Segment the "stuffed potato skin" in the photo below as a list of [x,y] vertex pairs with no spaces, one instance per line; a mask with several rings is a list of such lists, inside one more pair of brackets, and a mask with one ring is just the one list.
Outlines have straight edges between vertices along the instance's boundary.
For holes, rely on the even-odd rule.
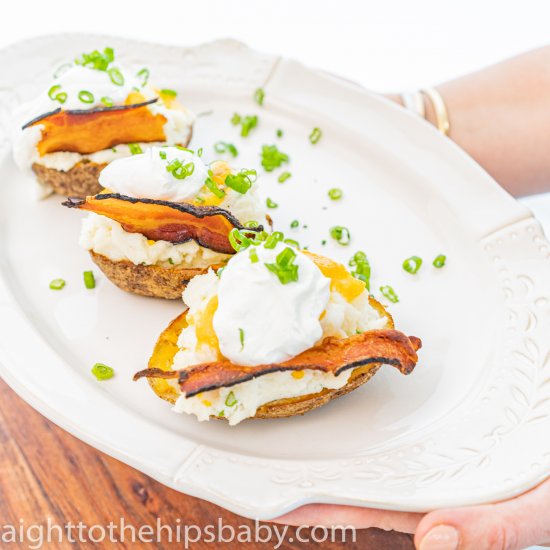
[[[264,404],[258,408],[253,418],[261,419],[280,418],[302,415],[352,391],[370,380],[378,371],[382,365],[381,363],[372,363],[354,369],[346,385],[339,389],[324,389],[318,393],[290,398],[284,398]],[[185,312],[172,321],[160,335],[148,364],[148,369],[159,369],[165,371],[171,371],[174,357],[178,351],[177,341],[180,333],[187,325]],[[180,394],[177,380],[149,377],[147,381],[157,396],[173,404],[175,403]],[[379,302],[370,296],[369,303],[387,318],[387,328],[394,329],[394,323],[392,317]]]

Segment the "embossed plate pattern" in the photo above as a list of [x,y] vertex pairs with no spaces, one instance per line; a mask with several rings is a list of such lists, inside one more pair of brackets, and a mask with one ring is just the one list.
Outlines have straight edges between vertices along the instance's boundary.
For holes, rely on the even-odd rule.
[[[425,123],[357,87],[291,61],[257,53],[231,40],[184,49],[95,36],[62,35],[24,42],[0,52],[0,118],[2,146],[0,201],[0,360],[3,378],[25,399],[46,416],[85,441],[173,487],[250,517],[271,518],[305,502],[334,502],[403,510],[426,510],[440,506],[489,502],[516,494],[542,480],[549,470],[550,386],[550,248],[537,221],[460,150]],[[292,178],[281,186],[275,174],[260,174],[264,193],[280,205],[273,213],[277,228],[289,232],[303,244],[344,261],[357,249],[365,249],[374,267],[373,288],[392,283],[401,301],[391,308],[399,327],[424,339],[419,368],[408,378],[387,367],[356,392],[304,417],[273,421],[248,421],[232,429],[221,422],[202,423],[174,414],[141,383],[131,383],[131,373],[144,367],[160,330],[181,310],[181,305],[123,294],[98,274],[98,288],[90,292],[81,285],[82,272],[92,265],[86,253],[77,247],[80,214],[59,207],[59,196],[38,202],[31,200],[28,180],[15,169],[8,153],[8,128],[15,103],[30,98],[67,56],[108,44],[129,64],[150,66],[155,82],[179,90],[184,102],[199,114],[192,146],[204,146],[207,158],[213,158],[212,143],[221,139],[234,142],[241,152],[235,162],[244,167],[259,166],[259,146],[276,142],[291,158]],[[241,139],[228,121],[234,112],[259,114],[260,124],[248,139]],[[347,224],[353,236],[350,247],[321,243],[330,225]],[[116,378],[97,384],[88,370],[98,360],[114,366]],[[401,261],[414,253],[426,259],[422,270],[414,277],[402,272]],[[251,101],[254,89],[263,85],[267,97],[263,109]],[[58,276],[69,281],[62,293],[49,291],[48,282]],[[335,204],[326,198],[329,187],[342,187],[345,199]],[[431,258],[445,252],[449,260],[442,271],[431,267]],[[314,126],[322,127],[323,137],[315,147],[307,139]],[[290,231],[289,222],[297,218],[308,227]],[[277,141],[275,129],[282,128],[286,135]]]

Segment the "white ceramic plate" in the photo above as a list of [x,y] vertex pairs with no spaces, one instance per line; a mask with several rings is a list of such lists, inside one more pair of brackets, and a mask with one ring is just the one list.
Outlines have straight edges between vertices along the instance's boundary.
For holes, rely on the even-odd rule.
[[[186,49],[145,44],[112,38],[65,35],[24,42],[0,53],[0,118],[6,126],[14,102],[30,98],[67,56],[109,44],[128,62],[152,67],[155,82],[179,90],[185,103],[199,114],[192,146],[203,146],[207,157],[213,158],[212,144],[219,139],[235,142],[241,153],[236,161],[243,167],[258,166],[260,144],[275,143],[291,157],[292,178],[281,186],[275,173],[261,175],[264,193],[281,205],[273,213],[276,226],[312,249],[344,261],[357,249],[366,250],[374,268],[373,288],[391,283],[401,299],[391,310],[401,330],[421,337],[424,343],[417,370],[407,378],[387,366],[368,384],[348,396],[303,417],[268,421],[247,421],[232,429],[222,422],[199,423],[192,417],[176,415],[142,383],[132,383],[131,374],[145,366],[158,334],[181,309],[181,304],[126,295],[98,274],[98,287],[90,292],[82,285],[82,272],[93,265],[77,244],[81,214],[61,207],[59,196],[35,203],[29,197],[29,184],[5,154],[0,167],[0,355],[4,379],[26,400],[53,421],[85,441],[170,486],[250,517],[271,518],[306,502],[329,502],[421,511],[441,506],[488,502],[517,494],[543,479],[550,467],[550,384],[550,247],[529,211],[514,200],[460,150],[425,123],[357,87],[289,60],[261,55],[236,42],[224,41]],[[233,112],[259,114],[260,126],[245,140],[229,122]],[[350,247],[320,243],[334,224],[348,225],[353,239]],[[98,384],[89,372],[97,360],[115,367],[115,379]],[[401,261],[414,253],[426,259],[417,277],[402,271]],[[69,282],[61,293],[48,290],[49,280],[61,276]],[[335,185],[344,189],[344,200],[330,203],[326,191]],[[323,139],[314,147],[307,138],[314,125],[323,128]],[[265,107],[260,108],[251,99],[257,86],[266,89]],[[447,254],[447,266],[439,271],[430,266],[437,253]],[[296,218],[309,227],[291,231],[288,223]],[[285,131],[283,139],[274,137],[277,127]]]

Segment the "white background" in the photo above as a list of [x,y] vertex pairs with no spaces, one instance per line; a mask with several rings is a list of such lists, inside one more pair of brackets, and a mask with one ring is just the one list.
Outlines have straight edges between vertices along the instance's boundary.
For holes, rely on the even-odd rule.
[[88,32],[114,34],[151,41],[179,44],[191,44],[229,36],[242,40],[257,49],[297,58],[307,63],[355,80],[374,90],[394,90],[436,83],[512,55],[550,42],[550,2],[546,0],[198,0],[106,0],[56,0],[50,1],[6,0],[0,20],[0,47],[39,34],[66,32]]
[[[41,34],[71,32],[115,34],[148,41],[189,45],[227,36],[239,39],[260,50],[292,57],[356,81],[375,91],[397,91],[435,84],[516,54],[550,42],[550,0],[463,0],[459,1],[429,0],[174,0],[152,1],[94,0],[90,2],[55,0],[10,2],[4,6],[0,24],[0,47]],[[550,235],[550,198],[542,197],[527,202],[543,220]]]

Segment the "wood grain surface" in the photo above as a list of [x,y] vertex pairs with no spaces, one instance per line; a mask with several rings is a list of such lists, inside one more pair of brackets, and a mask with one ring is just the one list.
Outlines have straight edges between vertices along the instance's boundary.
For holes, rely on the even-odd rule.
[[[0,381],[0,438],[1,468],[0,501],[2,537],[7,535],[6,525],[27,528],[31,525],[42,525],[45,530],[49,517],[52,524],[64,526],[69,522],[76,526],[80,521],[89,526],[96,525],[107,526],[112,520],[117,526],[123,517],[125,524],[138,528],[144,525],[156,526],[158,517],[163,525],[195,525],[201,528],[219,521],[238,530],[243,525],[253,527],[255,522],[240,517],[205,501],[184,495],[166,487],[128,466],[99,452],[65,432],[39,414],[17,396],[4,382]],[[290,527],[284,542],[278,548],[307,550],[311,548],[409,550],[414,548],[411,535],[374,529],[358,530],[355,542],[350,542],[349,532],[347,542],[296,542],[295,529]],[[271,542],[227,543],[195,542],[188,547],[195,549],[230,548],[265,549],[274,547],[277,539],[273,537]],[[168,542],[166,535],[162,543],[124,542],[95,544],[95,548],[184,548],[182,543]],[[91,547],[93,543],[69,542],[63,530],[64,542],[58,542],[59,530],[52,530],[54,539],[41,547],[49,549],[83,548]],[[28,540],[23,543],[0,542],[0,548],[38,548]],[[38,535],[36,529],[30,535],[35,541]],[[301,533],[302,539],[309,534],[305,529]],[[92,531],[92,537],[98,536],[98,531]]]

